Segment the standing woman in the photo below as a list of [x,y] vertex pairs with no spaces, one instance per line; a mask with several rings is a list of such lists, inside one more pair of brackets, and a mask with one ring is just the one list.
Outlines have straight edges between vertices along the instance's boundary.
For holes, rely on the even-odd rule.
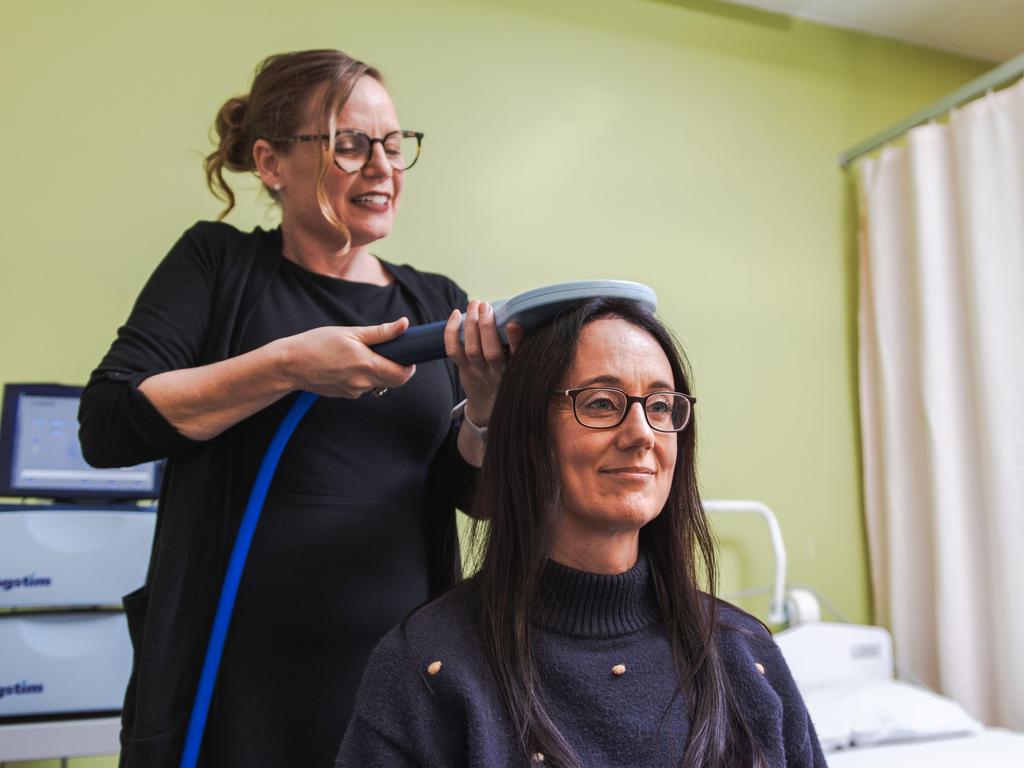
[[[482,434],[505,362],[491,306],[473,301],[450,279],[381,261],[369,246],[390,233],[408,170],[418,159],[422,134],[403,129],[378,71],[334,49],[272,55],[259,66],[249,94],[226,101],[216,118],[219,146],[205,160],[209,187],[232,207],[235,199],[222,171],[255,172],[282,210],[279,229],[242,232],[224,223],[201,222],[188,229],[153,274],[81,397],[80,436],[85,457],[93,466],[123,466],[167,457],[156,534],[146,584],[123,601],[136,654],[123,711],[121,767],[150,768],[177,766],[226,562],[258,465],[274,431],[300,389],[323,395],[296,430],[276,472],[250,552],[222,662],[201,757],[204,766],[329,766],[336,753],[368,654],[379,638],[412,608],[452,584],[459,566],[453,509],[468,497],[483,454]],[[375,354],[369,347],[401,335],[408,326],[445,319],[451,360],[404,367]],[[457,344],[458,308],[466,308],[465,349]],[[451,422],[452,407],[466,396],[466,420]]]

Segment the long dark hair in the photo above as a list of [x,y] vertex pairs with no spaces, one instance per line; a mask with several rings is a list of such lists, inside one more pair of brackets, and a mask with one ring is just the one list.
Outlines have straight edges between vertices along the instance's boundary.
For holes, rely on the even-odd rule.
[[[481,598],[481,630],[488,659],[526,755],[542,752],[545,766],[580,768],[580,762],[545,710],[531,648],[531,612],[537,603],[538,585],[560,506],[560,480],[548,427],[548,402],[571,366],[582,330],[590,322],[610,316],[621,318],[648,332],[663,349],[672,368],[676,390],[691,395],[685,361],[667,328],[639,304],[623,300],[597,299],[580,303],[532,333],[522,342],[503,376],[489,426],[488,446],[474,505],[474,516],[485,521],[474,526],[472,543],[481,565],[473,580]],[[700,590],[701,583],[713,595],[717,579],[714,543],[699,496],[695,471],[695,430],[692,424],[678,435],[678,452],[670,494],[660,514],[640,530],[640,545],[650,563],[658,606],[670,637],[679,679],[677,694],[686,696],[692,726],[682,768],[766,766],[757,742],[734,700],[715,643],[717,616],[716,601]]]

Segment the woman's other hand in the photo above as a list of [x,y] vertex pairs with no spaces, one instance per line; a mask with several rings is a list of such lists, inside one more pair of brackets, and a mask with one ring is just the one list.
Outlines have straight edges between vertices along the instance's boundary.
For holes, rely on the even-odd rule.
[[[509,343],[507,351],[498,333],[493,307],[485,302],[470,300],[463,320],[459,311],[455,310],[449,318],[445,330],[445,346],[447,354],[459,368],[460,381],[467,398],[465,415],[475,426],[484,427],[488,425],[497,390],[509,356],[514,352],[523,335],[521,327],[515,323],[505,327]],[[482,441],[470,435],[468,430],[462,428],[459,435],[459,447],[464,459],[476,466],[481,466],[485,447]],[[460,344],[460,326],[463,332],[463,342]]]
[[[515,349],[522,337],[522,329],[516,324],[510,324],[506,329],[510,349],[505,349],[498,333],[493,307],[489,303],[471,300],[468,304],[464,322],[460,323],[461,314],[456,309],[449,318],[445,330],[445,345],[447,354],[459,367],[460,381],[467,397],[466,413],[472,422],[482,427],[487,425],[500,381],[505,369],[508,357]],[[460,324],[463,329],[464,342],[460,343]]]
[[374,326],[356,327],[327,326],[313,329],[284,339],[285,370],[292,379],[295,388],[330,397],[356,398],[376,388],[390,388],[404,385],[415,372],[415,365],[403,366],[376,353],[369,347],[399,337],[408,329],[409,321],[404,317],[395,321]]

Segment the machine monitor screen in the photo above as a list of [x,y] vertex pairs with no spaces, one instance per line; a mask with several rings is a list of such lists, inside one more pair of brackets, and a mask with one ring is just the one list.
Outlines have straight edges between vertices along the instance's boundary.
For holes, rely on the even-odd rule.
[[81,387],[34,384],[7,384],[4,388],[3,410],[0,419],[0,496],[45,497],[75,500],[103,499],[112,501],[157,498],[159,489],[162,462],[152,462],[124,468],[98,469],[89,466],[83,458],[79,442],[77,414]]

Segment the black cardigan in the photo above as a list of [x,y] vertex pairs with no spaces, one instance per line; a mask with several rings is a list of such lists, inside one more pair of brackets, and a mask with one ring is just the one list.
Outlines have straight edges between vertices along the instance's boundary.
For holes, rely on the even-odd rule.
[[[122,715],[121,766],[131,768],[170,768],[177,766],[222,578],[246,500],[232,488],[248,488],[253,478],[234,477],[228,442],[222,436],[203,443],[186,438],[161,416],[137,387],[146,378],[157,373],[211,363],[238,355],[242,334],[260,296],[282,262],[280,231],[243,233],[225,224],[201,222],[189,229],[159,265],[138,298],[130,316],[83,392],[80,410],[80,438],[85,459],[97,467],[124,466],[167,457],[154,542],[145,586],[125,597],[124,604],[135,655]],[[455,504],[467,508],[475,473],[457,452],[455,424],[433,467],[426,536],[430,554],[430,591],[435,595],[457,579],[459,560],[454,513]],[[386,265],[418,311],[412,324],[444,320],[455,306],[465,308],[467,296],[449,279],[404,266]],[[455,366],[448,360],[454,403],[462,397]]]
[[[608,576],[578,571],[547,560],[532,628],[532,646],[539,676],[539,691],[551,718],[585,768],[679,768],[691,735],[686,698],[676,694],[678,679],[667,634],[656,604],[647,561],[642,556],[628,573]],[[366,669],[353,715],[336,763],[338,768],[519,768],[551,766],[554,761],[536,759],[534,749],[523,750],[483,651],[480,627],[480,598],[471,579],[412,615],[404,627],[396,628],[378,644]],[[732,695],[752,729],[771,768],[825,768],[826,763],[804,703],[781,654],[762,623],[732,606],[721,602],[716,645]]]

